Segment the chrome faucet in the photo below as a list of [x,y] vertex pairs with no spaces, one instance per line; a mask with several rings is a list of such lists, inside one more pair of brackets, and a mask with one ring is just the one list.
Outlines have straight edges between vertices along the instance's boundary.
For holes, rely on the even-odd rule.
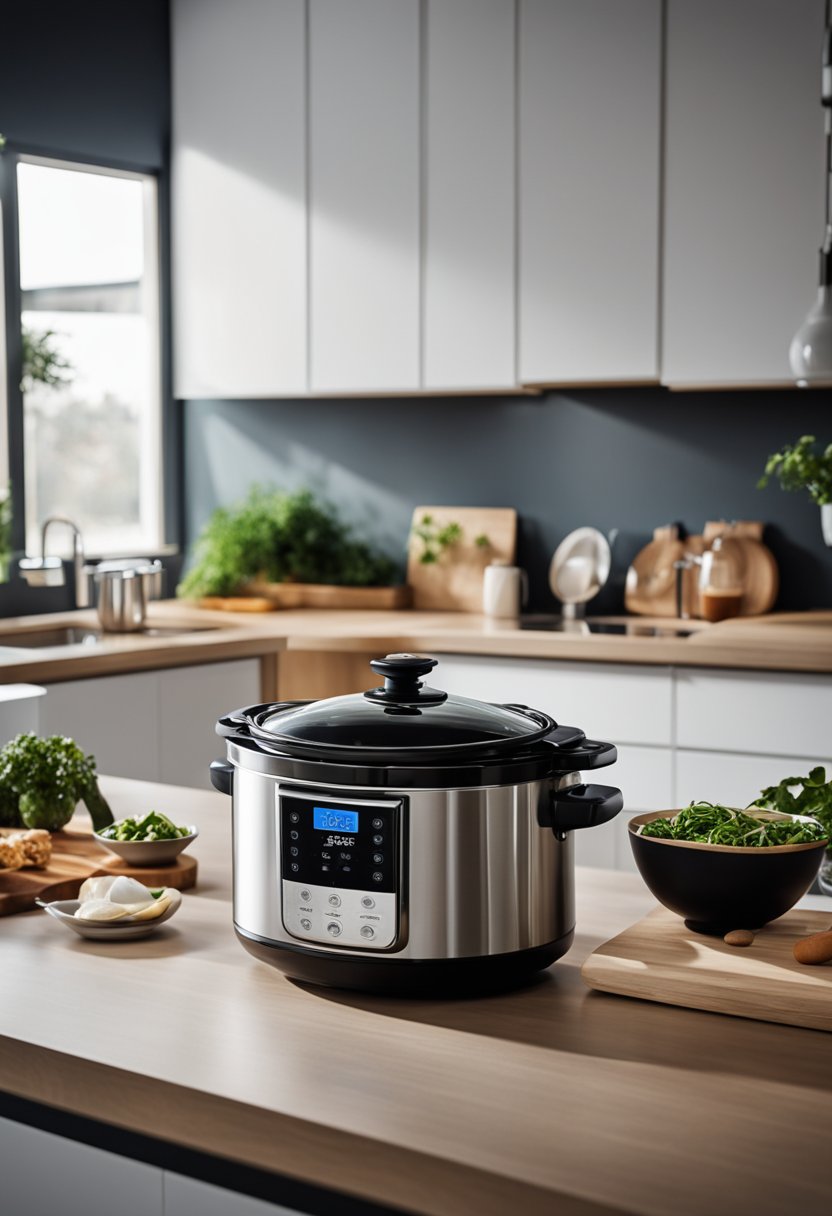
[[85,563],[82,536],[79,528],[74,522],[65,516],[55,515],[47,518],[42,525],[41,540],[41,558],[24,557],[19,562],[19,570],[22,578],[32,587],[58,586],[66,585],[62,558],[46,556],[47,533],[52,524],[62,524],[72,529],[73,539],[73,561],[75,588],[75,607],[80,608],[90,607],[91,601],[88,577],[84,570]]

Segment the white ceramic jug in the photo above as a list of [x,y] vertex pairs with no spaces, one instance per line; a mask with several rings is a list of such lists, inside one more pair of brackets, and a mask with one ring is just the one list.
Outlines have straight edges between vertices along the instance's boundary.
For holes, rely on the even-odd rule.
[[506,619],[519,617],[521,606],[527,600],[527,580],[525,571],[518,567],[512,566],[505,562],[495,561],[485,568],[483,576],[483,611],[486,616]]

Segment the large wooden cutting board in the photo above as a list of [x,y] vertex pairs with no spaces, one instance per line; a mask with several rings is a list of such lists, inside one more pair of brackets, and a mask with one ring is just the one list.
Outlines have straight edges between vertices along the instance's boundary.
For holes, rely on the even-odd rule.
[[701,935],[687,929],[681,918],[660,907],[591,954],[582,967],[583,979],[594,989],[656,1002],[832,1032],[832,964],[806,966],[796,963],[791,950],[797,939],[832,928],[832,913],[793,910],[760,930],[749,948],[728,947],[720,938]]
[[[421,542],[411,536],[408,553],[407,582],[412,588],[414,609],[431,611],[452,610],[478,613],[482,611],[482,588],[484,567],[496,560],[513,564],[516,558],[517,514],[513,508],[477,508],[422,506],[415,508],[413,516],[414,527],[428,514],[439,527],[455,522],[461,526],[463,533],[461,540],[444,551],[436,563],[424,564],[419,560],[423,550]],[[475,543],[479,535],[485,535],[490,543],[482,548]]]
[[27,868],[13,871],[0,869],[0,917],[34,909],[36,897],[49,901],[75,898],[84,880],[93,875],[129,875],[150,888],[166,886],[185,891],[195,885],[197,874],[197,859],[183,853],[173,865],[152,867],[127,866],[121,859],[98,844],[89,832],[60,831],[52,834],[53,851],[49,866],[44,869]]

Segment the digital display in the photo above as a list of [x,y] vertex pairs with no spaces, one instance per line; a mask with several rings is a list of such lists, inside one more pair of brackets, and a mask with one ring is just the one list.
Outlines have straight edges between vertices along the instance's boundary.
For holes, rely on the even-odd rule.
[[314,829],[331,832],[354,834],[358,833],[359,816],[358,812],[345,810],[335,810],[316,806],[313,810],[313,825]]

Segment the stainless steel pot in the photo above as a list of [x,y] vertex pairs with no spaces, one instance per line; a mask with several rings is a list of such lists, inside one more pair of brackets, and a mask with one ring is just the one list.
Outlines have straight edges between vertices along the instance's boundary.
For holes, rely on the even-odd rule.
[[161,597],[163,573],[162,563],[158,560],[128,558],[104,561],[86,568],[95,585],[98,616],[103,630],[110,632],[135,632],[144,628],[148,600]]
[[472,989],[509,983],[547,966],[568,949],[574,933],[574,830],[609,820],[622,808],[620,790],[582,782],[579,770],[613,763],[617,750],[526,706],[499,706],[447,695],[417,680],[437,664],[425,656],[393,655],[370,665],[386,678],[384,687],[352,697],[248,707],[221,718],[216,729],[226,739],[227,757],[212,764],[214,786],[233,797],[234,921],[240,942],[252,953],[297,978],[336,986],[418,993]]

